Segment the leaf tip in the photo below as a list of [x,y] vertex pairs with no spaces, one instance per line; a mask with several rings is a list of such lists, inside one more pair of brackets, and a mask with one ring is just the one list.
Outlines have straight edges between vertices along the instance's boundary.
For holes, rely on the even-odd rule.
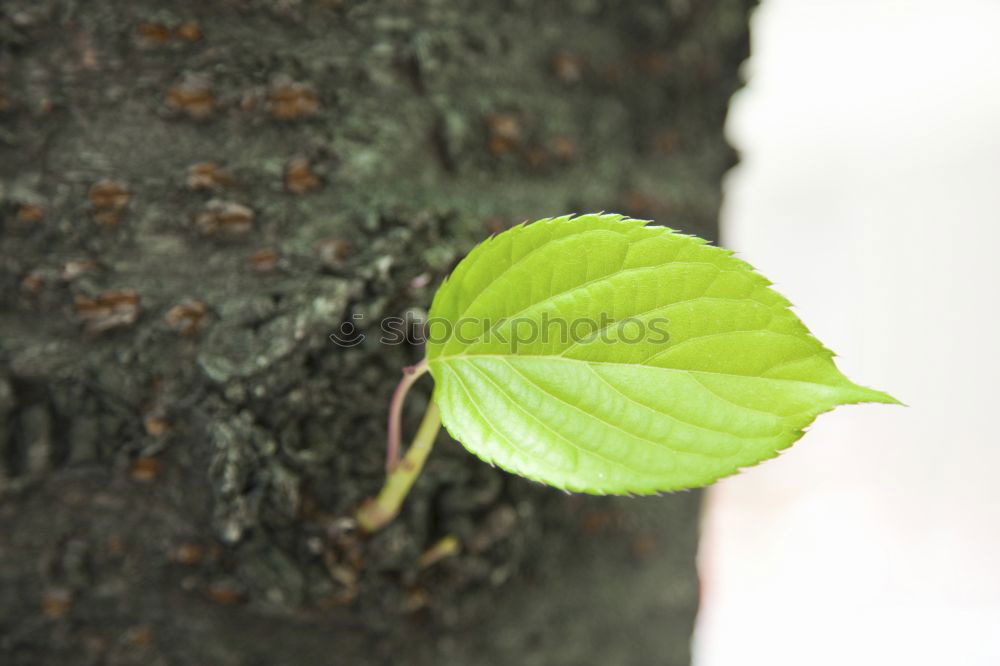
[[891,405],[908,406],[893,396],[885,392],[855,384],[852,384],[852,391],[841,404],[847,405],[867,403],[887,404]]

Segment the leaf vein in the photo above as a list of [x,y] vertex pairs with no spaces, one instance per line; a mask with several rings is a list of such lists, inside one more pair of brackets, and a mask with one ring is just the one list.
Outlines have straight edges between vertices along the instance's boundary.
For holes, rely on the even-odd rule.
[[709,386],[692,371],[688,371],[689,376],[707,391],[717,398],[734,406],[743,409],[774,417],[781,419],[782,415],[772,412],[752,407],[738,403],[725,397]]
[[[509,245],[509,255],[508,264],[498,275],[494,277],[481,289],[476,294],[457,316],[456,321],[464,317],[486,291],[495,284],[515,267],[539,251],[550,245],[554,240],[550,237],[542,243],[528,251],[527,253],[515,261],[513,257],[514,245],[512,240]],[[581,235],[598,231],[606,231],[604,229],[588,229],[584,228],[577,232],[559,238],[558,240],[573,238]],[[606,229],[614,233],[624,234],[615,230]]]
[[511,404],[519,411],[531,418],[581,453],[593,456],[606,462],[623,468],[630,473],[642,476],[648,476],[645,472],[620,461],[609,458],[591,449],[582,446],[571,440],[548,424],[543,421],[520,404],[497,384],[487,372],[473,364],[469,364],[472,369],[482,376]]
[[498,429],[491,419],[490,420],[479,407],[466,384],[464,378],[454,369],[448,368],[449,372],[457,379],[460,387],[470,403],[479,415],[482,420],[492,431],[496,433],[513,449],[530,459],[536,457],[514,443],[511,439],[506,436],[502,430]]
[[[551,294],[540,300],[534,301],[516,312],[502,317],[506,320],[510,320],[535,307],[551,302],[560,297],[613,279],[620,276],[642,271],[654,271],[663,270],[666,266],[687,265],[709,265],[723,272],[736,272],[743,273],[744,271],[727,270],[719,269],[717,265],[709,262],[678,262],[660,265],[642,266],[619,270],[579,284],[559,292]],[[459,320],[467,314],[470,308],[468,306],[455,321]],[[691,299],[686,299],[692,301],[701,298],[716,298],[702,296]],[[745,300],[728,298],[723,300],[740,301]],[[451,338],[444,345],[449,343],[455,338]],[[468,344],[461,349],[469,349]]]
[[[730,436],[745,440],[749,440],[766,439],[768,437],[747,437],[724,430],[695,423],[653,406],[645,404],[623,392],[604,377],[592,366],[588,364],[586,367],[599,379],[617,393],[636,405],[649,409],[681,424],[706,431],[715,434],[721,434]],[[693,450],[670,447],[672,450],[701,455],[707,455],[702,452]]]
[[[620,426],[587,411],[561,398],[518,370],[506,359],[502,360],[526,381],[547,395],[580,412],[590,419],[609,426],[629,436],[645,441],[658,447],[666,449],[673,453],[688,453],[714,459],[719,457],[703,452],[676,448],[666,443],[652,440],[647,437],[626,430]],[[678,422],[719,434],[733,435],[730,433],[716,430],[688,422],[658,410],[654,410]]]

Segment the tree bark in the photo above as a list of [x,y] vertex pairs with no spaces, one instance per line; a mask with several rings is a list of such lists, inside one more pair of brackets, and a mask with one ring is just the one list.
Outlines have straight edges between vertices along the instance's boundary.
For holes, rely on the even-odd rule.
[[[4,0],[0,10],[0,650],[3,664],[685,664],[699,594],[694,562],[699,494],[628,500],[564,495],[485,466],[443,435],[396,522],[366,540],[344,518],[382,483],[386,409],[401,368],[420,359],[420,348],[379,344],[378,320],[428,308],[434,290],[456,261],[484,236],[523,220],[571,212],[616,211],[713,238],[722,176],[734,159],[720,131],[747,47],[748,0],[387,1],[307,0]],[[425,379],[412,391],[404,422],[412,433],[431,386]],[[338,347],[328,338],[348,321],[368,337],[355,347]],[[460,550],[430,563],[436,542],[456,538]]]

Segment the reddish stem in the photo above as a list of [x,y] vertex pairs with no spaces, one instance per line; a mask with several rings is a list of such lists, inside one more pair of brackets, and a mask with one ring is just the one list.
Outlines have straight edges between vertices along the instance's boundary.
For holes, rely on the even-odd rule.
[[386,465],[387,472],[391,473],[399,464],[401,452],[401,428],[402,410],[405,397],[412,386],[428,369],[428,363],[426,358],[417,364],[403,369],[403,377],[395,389],[390,404],[388,426],[388,439]]

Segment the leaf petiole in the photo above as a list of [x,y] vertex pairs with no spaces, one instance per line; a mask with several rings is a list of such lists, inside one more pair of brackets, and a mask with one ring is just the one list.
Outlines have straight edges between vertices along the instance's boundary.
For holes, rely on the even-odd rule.
[[390,404],[388,426],[388,441],[386,463],[386,473],[391,473],[399,463],[401,444],[401,430],[402,408],[406,395],[412,386],[428,369],[428,363],[425,359],[414,365],[403,368],[403,377],[394,391]]
[[369,533],[377,531],[389,522],[398,514],[401,505],[420,472],[431,449],[441,425],[439,408],[432,399],[429,403],[415,437],[405,454],[400,460],[401,417],[402,404],[408,391],[420,376],[427,371],[427,359],[404,370],[404,376],[394,393],[390,410],[386,482],[378,495],[365,501],[358,510],[355,517],[360,528]]

